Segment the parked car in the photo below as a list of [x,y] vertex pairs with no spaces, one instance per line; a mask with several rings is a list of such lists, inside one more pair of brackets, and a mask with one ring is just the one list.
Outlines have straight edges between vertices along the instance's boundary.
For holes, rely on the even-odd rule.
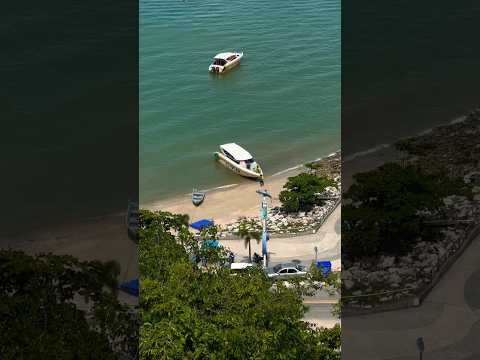
[[274,267],[267,270],[267,276],[270,278],[287,278],[299,276],[304,276],[307,274],[306,267],[298,264],[292,263],[286,263],[284,264],[278,264]]
[[242,273],[249,270],[250,269],[255,265],[251,263],[231,263],[230,266],[231,274],[234,275],[239,274],[237,273]]
[[254,266],[254,264],[250,263],[236,263],[232,262],[230,265],[230,269],[233,270],[242,270],[247,269]]

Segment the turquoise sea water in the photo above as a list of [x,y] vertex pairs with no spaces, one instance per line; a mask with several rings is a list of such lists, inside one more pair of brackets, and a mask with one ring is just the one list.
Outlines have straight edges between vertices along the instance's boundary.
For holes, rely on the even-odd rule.
[[[213,153],[221,143],[237,142],[254,154],[267,176],[293,166],[328,154],[340,148],[340,0],[271,1],[251,0],[224,2],[213,0],[168,0],[162,1],[140,0],[140,202],[147,203],[191,191],[192,187],[209,188],[246,181],[213,162]],[[235,49],[244,51],[245,55],[240,66],[225,75],[215,76],[208,73],[208,65],[216,53]]]

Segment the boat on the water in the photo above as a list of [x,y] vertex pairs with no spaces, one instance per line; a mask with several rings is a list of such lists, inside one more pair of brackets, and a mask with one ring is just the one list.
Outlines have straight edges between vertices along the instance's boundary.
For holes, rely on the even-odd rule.
[[217,160],[228,169],[242,176],[257,179],[263,179],[263,172],[261,168],[250,153],[235,143],[230,143],[226,144],[220,145],[220,152],[215,152],[214,155]]
[[205,192],[200,191],[196,189],[193,189],[192,196],[192,203],[196,206],[198,206],[204,201],[205,197]]
[[209,72],[216,73],[223,73],[239,64],[243,56],[243,52],[239,53],[240,52],[223,52],[225,53],[220,53],[215,56],[212,63],[209,67]]

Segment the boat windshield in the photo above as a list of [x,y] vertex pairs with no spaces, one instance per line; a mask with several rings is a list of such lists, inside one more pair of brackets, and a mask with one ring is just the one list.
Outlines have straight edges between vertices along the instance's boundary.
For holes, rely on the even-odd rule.
[[214,58],[213,61],[213,65],[225,66],[224,65],[226,64],[226,60],[222,59]]
[[230,153],[223,149],[222,148],[222,152],[230,159],[238,164],[240,162],[236,160]]

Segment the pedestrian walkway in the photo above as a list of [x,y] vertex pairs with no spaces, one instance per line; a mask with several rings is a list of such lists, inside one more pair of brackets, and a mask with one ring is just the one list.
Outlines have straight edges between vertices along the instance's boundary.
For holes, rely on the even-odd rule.
[[342,359],[347,360],[415,360],[419,358],[416,343],[417,337],[423,337],[425,345],[423,360],[467,360],[480,359],[480,237],[477,237],[439,282],[427,297],[420,307],[375,314],[353,317],[342,318]]
[[[333,268],[340,268],[340,253],[341,249],[340,242],[340,222],[341,208],[338,206],[317,232],[310,234],[293,237],[277,238],[271,238],[267,244],[267,249],[270,255],[270,263],[288,262],[295,259],[300,260],[305,263],[312,262],[315,258],[315,247],[317,247],[317,256],[319,260],[323,259],[332,261]],[[246,248],[243,240],[220,240],[221,245],[230,249],[235,255],[235,262],[240,262],[248,260],[248,245]],[[251,239],[251,252],[261,254],[261,244]]]

